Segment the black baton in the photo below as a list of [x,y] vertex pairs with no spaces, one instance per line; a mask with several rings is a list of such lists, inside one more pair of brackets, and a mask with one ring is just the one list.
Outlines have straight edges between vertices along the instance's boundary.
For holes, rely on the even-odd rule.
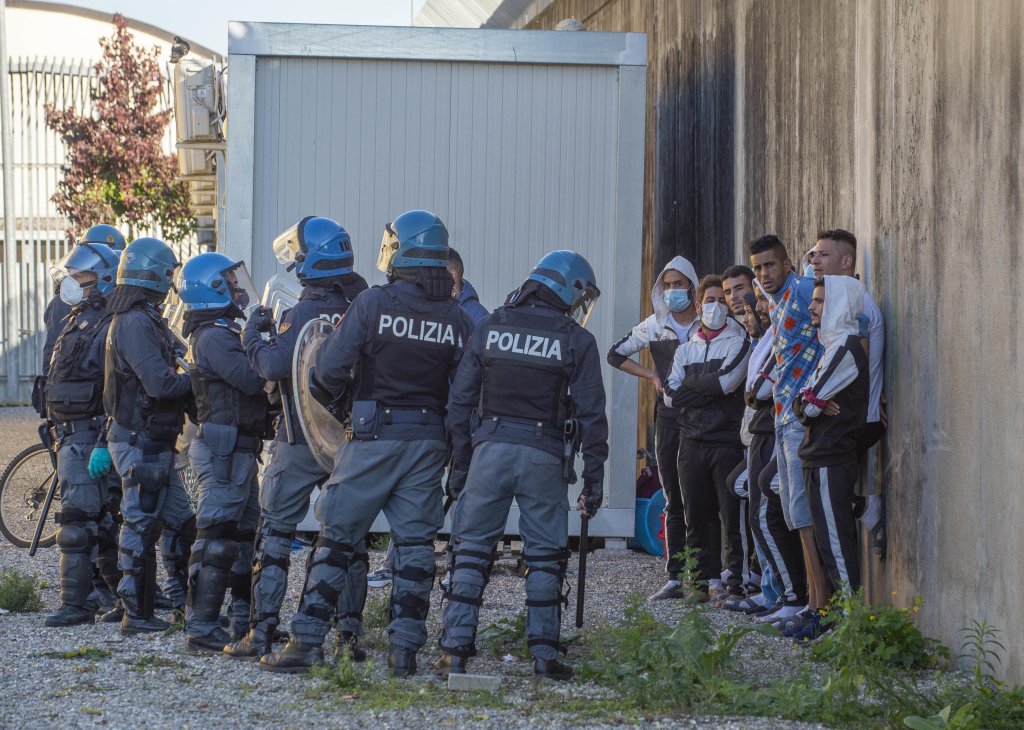
[[581,513],[581,522],[579,542],[579,559],[577,592],[576,609],[576,620],[575,624],[577,628],[582,628],[584,621],[584,600],[586,584],[586,571],[588,544],[588,537],[589,517]]
[[29,556],[32,557],[36,554],[45,526],[48,514],[57,489],[59,479],[56,470],[51,479],[51,481],[36,528],[29,552]]

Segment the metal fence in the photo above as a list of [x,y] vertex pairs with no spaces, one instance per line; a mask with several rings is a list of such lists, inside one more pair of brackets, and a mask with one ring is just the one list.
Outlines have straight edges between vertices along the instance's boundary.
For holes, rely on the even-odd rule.
[[[62,168],[66,161],[64,145],[58,135],[46,127],[44,106],[51,104],[60,109],[72,107],[84,114],[92,111],[92,94],[98,82],[90,61],[38,58],[10,59],[9,72],[13,141],[13,175],[16,231],[18,252],[16,289],[12,292],[3,291],[3,272],[0,268],[0,299],[6,307],[15,306],[18,311],[18,331],[9,334],[0,317],[0,353],[5,367],[0,372],[0,386],[6,387],[6,358],[18,357],[19,400],[28,401],[33,377],[42,371],[42,351],[45,338],[43,314],[53,291],[48,269],[67,252],[69,245],[65,235],[66,221],[51,200],[63,175]],[[166,67],[164,74],[166,80],[159,107],[173,109],[172,71]],[[192,240],[172,245],[182,260],[198,252],[198,244]],[[173,119],[165,134],[164,148],[169,154],[175,151]],[[160,235],[159,230],[136,231],[136,235]],[[0,267],[7,265],[0,247]],[[0,241],[4,229],[0,225]]]

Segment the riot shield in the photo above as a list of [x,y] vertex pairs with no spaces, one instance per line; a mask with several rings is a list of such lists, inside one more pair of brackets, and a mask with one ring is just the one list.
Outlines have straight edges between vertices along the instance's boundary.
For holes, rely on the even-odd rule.
[[306,323],[300,331],[294,351],[292,370],[293,398],[296,415],[308,444],[319,465],[327,472],[333,471],[335,459],[345,440],[345,430],[341,423],[333,416],[314,398],[309,389],[309,374],[315,363],[316,356],[320,347],[334,329],[330,320],[317,318]]

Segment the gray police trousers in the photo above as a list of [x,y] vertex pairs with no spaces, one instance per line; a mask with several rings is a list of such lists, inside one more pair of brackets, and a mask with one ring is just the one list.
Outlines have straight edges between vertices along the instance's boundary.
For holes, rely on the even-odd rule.
[[526,445],[489,441],[478,444],[474,451],[465,487],[454,508],[452,550],[452,579],[444,615],[444,631],[439,645],[448,654],[472,657],[484,588],[488,582],[497,543],[502,538],[513,497],[520,510],[519,529],[524,545],[523,558],[528,570],[526,578],[527,637],[532,656],[548,660],[558,658],[561,610],[567,599],[562,592],[568,561],[568,486],[564,479],[561,458]]
[[307,445],[274,440],[268,450],[269,458],[263,470],[259,488],[260,526],[256,545],[252,579],[252,603],[251,626],[259,633],[279,624],[279,613],[286,591],[291,549],[296,528],[308,512],[311,494],[329,475],[323,471]]
[[392,645],[417,652],[427,641],[426,621],[435,572],[434,541],[443,523],[441,480],[448,452],[445,443],[439,440],[404,441],[383,439],[371,441],[351,441],[342,448],[333,472],[317,504],[315,513],[323,528],[310,557],[301,604],[291,623],[291,635],[299,642],[320,645],[330,628],[330,621],[337,611],[341,632],[362,635],[362,613],[366,596],[368,559],[365,540],[375,518],[382,510],[390,525],[392,543],[395,548],[394,578],[392,583],[389,640]]
[[[209,446],[203,438],[195,436],[189,447],[190,465],[199,482],[198,503],[196,518],[197,533],[188,570],[190,585],[194,584],[200,572],[206,564],[205,553],[208,543],[214,540],[225,540],[238,543],[238,553],[231,566],[230,586],[232,593],[230,616],[233,632],[239,638],[247,631],[250,613],[250,580],[256,528],[260,512],[258,500],[257,471],[257,454],[253,451],[234,451],[231,455],[231,472],[229,480],[220,480],[214,474],[214,457]],[[186,609],[186,634],[198,637],[209,635],[218,625],[217,621],[201,621],[189,605]]]
[[117,526],[111,513],[108,479],[117,477],[114,472],[94,480],[88,473],[88,462],[97,438],[97,430],[82,430],[61,438],[57,454],[57,469],[59,489],[58,520],[61,524],[57,542],[65,558],[62,562],[62,575],[66,562],[69,567],[79,561],[95,563],[111,591],[116,591],[120,578],[117,562]]
[[137,579],[143,575],[146,554],[151,551],[159,538],[165,569],[168,575],[167,593],[174,606],[184,606],[187,594],[187,563],[192,539],[182,537],[182,528],[190,526],[194,516],[179,474],[173,467],[173,452],[169,444],[160,454],[144,458],[165,466],[168,476],[163,486],[156,492],[144,491],[132,473],[132,466],[144,463],[143,435],[139,434],[136,445],[119,439],[112,432],[108,437],[108,446],[114,467],[122,477],[122,523],[119,540],[119,566],[124,574],[118,587],[118,593],[130,615],[139,616]]

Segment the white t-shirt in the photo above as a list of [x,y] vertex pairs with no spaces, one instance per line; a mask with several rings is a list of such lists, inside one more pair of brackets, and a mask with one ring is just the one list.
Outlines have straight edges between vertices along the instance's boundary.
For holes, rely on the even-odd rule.
[[680,324],[671,313],[666,317],[666,321],[673,330],[681,343],[685,343],[689,338],[690,329],[696,320],[692,320],[688,323]]
[[863,313],[868,320],[869,360],[869,396],[867,422],[874,423],[880,421],[880,402],[883,386],[884,323],[882,315],[879,308],[869,293],[865,292],[863,303]]

